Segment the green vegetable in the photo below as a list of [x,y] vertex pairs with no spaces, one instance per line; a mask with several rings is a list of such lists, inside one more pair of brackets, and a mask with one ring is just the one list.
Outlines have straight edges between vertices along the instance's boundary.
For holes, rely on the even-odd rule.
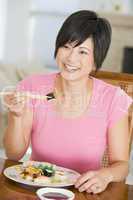
[[53,165],[48,165],[50,166],[41,164],[37,167],[42,170],[44,176],[50,177],[54,175],[55,171],[53,167]]

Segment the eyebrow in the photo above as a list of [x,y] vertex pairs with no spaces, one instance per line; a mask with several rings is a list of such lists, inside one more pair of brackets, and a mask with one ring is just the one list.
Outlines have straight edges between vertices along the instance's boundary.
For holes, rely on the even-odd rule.
[[83,46],[79,47],[82,48],[83,48],[89,51],[90,51],[92,50],[87,47]]

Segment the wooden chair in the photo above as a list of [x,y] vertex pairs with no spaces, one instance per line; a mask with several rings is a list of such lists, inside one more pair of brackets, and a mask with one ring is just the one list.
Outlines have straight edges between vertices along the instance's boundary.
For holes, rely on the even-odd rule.
[[[121,73],[111,72],[103,71],[100,71],[96,72],[92,72],[92,74],[91,75],[99,79],[105,80],[104,81],[114,85],[120,86],[127,94],[133,98],[133,75],[131,74]],[[130,142],[130,147],[131,147],[133,132],[133,104],[132,104],[129,109],[129,127],[130,139],[131,137]],[[106,149],[104,156],[103,155],[102,165],[103,167],[107,167],[109,163],[108,156],[108,152]]]

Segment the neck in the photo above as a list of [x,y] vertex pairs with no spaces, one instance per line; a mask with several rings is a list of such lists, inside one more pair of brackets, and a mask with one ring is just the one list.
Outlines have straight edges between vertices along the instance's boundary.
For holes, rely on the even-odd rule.
[[74,98],[78,97],[76,96],[80,97],[81,96],[82,98],[82,95],[87,95],[89,91],[90,85],[91,87],[91,82],[89,78],[87,77],[89,76],[85,77],[82,79],[75,81],[68,81],[62,78],[61,77],[62,83],[62,91],[64,95],[64,97],[69,97],[67,96]]
[[84,110],[90,101],[90,98],[92,94],[93,87],[93,83],[92,78],[88,78],[88,75],[85,79],[85,76],[81,81],[81,79],[78,81],[68,81],[62,78],[60,74],[58,74],[58,76],[55,82],[55,98],[56,96],[55,106],[57,110],[70,110],[73,112],[77,111],[77,109],[81,111],[82,110]]

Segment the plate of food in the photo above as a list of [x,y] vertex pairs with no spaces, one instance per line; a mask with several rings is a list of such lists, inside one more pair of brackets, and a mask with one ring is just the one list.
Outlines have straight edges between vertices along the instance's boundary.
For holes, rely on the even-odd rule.
[[63,187],[70,186],[74,185],[74,184],[76,180],[80,175],[79,173],[71,169],[69,169],[52,164],[47,162],[27,161],[23,163],[18,165],[14,165],[7,168],[3,172],[6,177],[16,182],[27,185],[37,187]]

